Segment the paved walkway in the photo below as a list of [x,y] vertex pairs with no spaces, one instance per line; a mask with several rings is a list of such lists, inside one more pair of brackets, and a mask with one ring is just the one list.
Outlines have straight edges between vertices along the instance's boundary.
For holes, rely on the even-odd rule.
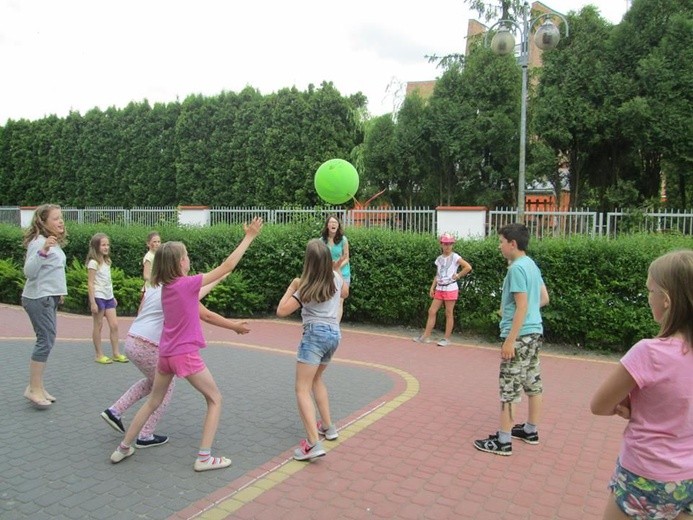
[[[513,457],[500,457],[476,451],[471,442],[497,429],[497,389],[498,349],[458,343],[446,348],[418,344],[394,334],[362,332],[345,326],[338,357],[325,375],[340,436],[337,442],[324,442],[329,454],[309,464],[291,460],[291,452],[303,434],[293,395],[294,348],[301,333],[296,321],[253,320],[251,334],[240,336],[207,326],[205,330],[209,346],[203,354],[224,395],[224,413],[213,451],[233,458],[232,468],[199,474],[192,471],[204,409],[203,399],[184,381],[178,382],[172,403],[157,431],[172,436],[168,445],[144,450],[116,466],[107,459],[121,437],[98,417],[140,374],[132,364],[99,365],[93,362],[90,317],[60,314],[59,341],[47,367],[46,386],[59,400],[47,411],[36,411],[22,398],[33,339],[28,318],[20,307],[0,305],[0,418],[0,516],[3,520],[46,519],[310,519],[583,519],[600,518],[607,495],[606,483],[612,470],[624,424],[618,418],[595,418],[587,410],[592,391],[611,369],[612,363],[544,354],[545,413],[538,447],[515,441]],[[123,338],[131,319],[120,318],[120,333]]]

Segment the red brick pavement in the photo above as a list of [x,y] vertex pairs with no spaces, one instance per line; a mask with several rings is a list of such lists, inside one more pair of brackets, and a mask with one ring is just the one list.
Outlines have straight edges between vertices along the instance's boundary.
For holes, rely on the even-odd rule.
[[[498,428],[497,374],[500,349],[457,343],[447,348],[416,344],[408,338],[386,333],[364,332],[345,326],[336,362],[371,366],[388,374],[395,382],[393,391],[340,423],[340,440],[325,443],[328,455],[311,463],[298,463],[285,453],[175,515],[174,519],[279,519],[334,518],[355,519],[378,518],[419,519],[581,519],[600,518],[607,496],[606,483],[612,471],[624,424],[620,419],[592,417],[587,406],[593,390],[613,367],[611,362],[543,354],[542,369],[545,386],[544,415],[540,428],[541,443],[535,447],[515,440],[512,457],[500,457],[474,450],[472,440],[485,437]],[[260,320],[240,348],[260,348],[272,351],[293,351],[301,331],[296,321]],[[28,321],[19,307],[1,306],[2,336],[31,336]],[[60,315],[59,334],[60,338],[89,337],[90,317]],[[229,341],[219,329],[206,328],[208,342]],[[523,422],[527,409],[523,401],[518,421]],[[126,333],[129,321],[121,318],[121,334]]]

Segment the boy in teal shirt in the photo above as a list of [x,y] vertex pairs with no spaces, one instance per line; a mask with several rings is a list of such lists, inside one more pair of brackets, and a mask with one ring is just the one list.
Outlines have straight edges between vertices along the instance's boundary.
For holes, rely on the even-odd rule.
[[[499,232],[501,253],[510,263],[503,284],[501,309],[500,336],[503,340],[499,379],[501,407],[500,430],[487,438],[474,441],[475,448],[481,451],[506,456],[512,455],[512,436],[530,444],[538,444],[539,440],[537,428],[542,406],[542,386],[539,359],[543,330],[540,308],[549,303],[549,297],[539,269],[535,263],[526,253],[529,240],[529,232],[526,225],[515,223],[503,227]],[[513,425],[515,405],[520,402],[522,390],[528,395],[529,414],[527,423]]]

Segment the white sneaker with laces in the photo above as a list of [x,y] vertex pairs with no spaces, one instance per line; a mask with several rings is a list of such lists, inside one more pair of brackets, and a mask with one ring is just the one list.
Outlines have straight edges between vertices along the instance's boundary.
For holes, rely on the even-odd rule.
[[450,341],[448,339],[444,338],[443,338],[437,342],[437,346],[441,347],[445,347],[449,345],[450,345]]
[[123,452],[118,448],[113,452],[110,458],[111,462],[114,464],[118,463],[134,454],[136,448],[132,447],[129,447],[127,452]]

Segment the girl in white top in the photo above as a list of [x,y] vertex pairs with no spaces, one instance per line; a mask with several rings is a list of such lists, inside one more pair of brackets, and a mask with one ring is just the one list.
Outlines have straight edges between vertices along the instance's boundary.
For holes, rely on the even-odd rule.
[[429,296],[433,299],[428,311],[427,321],[423,334],[413,339],[420,343],[427,343],[431,341],[430,336],[435,325],[438,311],[444,304],[445,310],[445,335],[437,342],[438,346],[444,347],[449,345],[454,323],[454,309],[458,296],[459,287],[457,281],[461,278],[468,275],[472,270],[471,265],[453,250],[455,239],[452,235],[445,233],[440,237],[442,254],[435,259],[436,272],[429,290]]
[[57,399],[45,390],[43,382],[43,375],[49,354],[54,345],[57,332],[57,308],[67,293],[66,276],[66,256],[61,247],[65,244],[67,235],[60,206],[45,203],[36,209],[30,226],[24,236],[23,243],[27,250],[24,268],[26,281],[22,294],[22,305],[30,319],[37,338],[30,361],[30,381],[23,395],[35,408],[48,409]]
[[[88,293],[90,308],[93,318],[93,328],[92,337],[95,350],[95,362],[102,364],[109,364],[114,361],[124,363],[129,362],[128,358],[119,352],[118,325],[116,312],[117,302],[114,296],[111,275],[110,242],[108,236],[102,233],[97,233],[90,239],[89,250],[86,260],[88,275]],[[104,355],[101,345],[101,334],[104,316],[105,316],[110,330],[110,340],[112,348],[112,359]]]
[[144,257],[142,262],[143,268],[143,278],[145,283],[143,291],[150,286],[150,280],[153,262],[156,250],[158,249],[161,244],[161,239],[159,233],[155,231],[153,231],[148,234],[147,241],[148,250]]

